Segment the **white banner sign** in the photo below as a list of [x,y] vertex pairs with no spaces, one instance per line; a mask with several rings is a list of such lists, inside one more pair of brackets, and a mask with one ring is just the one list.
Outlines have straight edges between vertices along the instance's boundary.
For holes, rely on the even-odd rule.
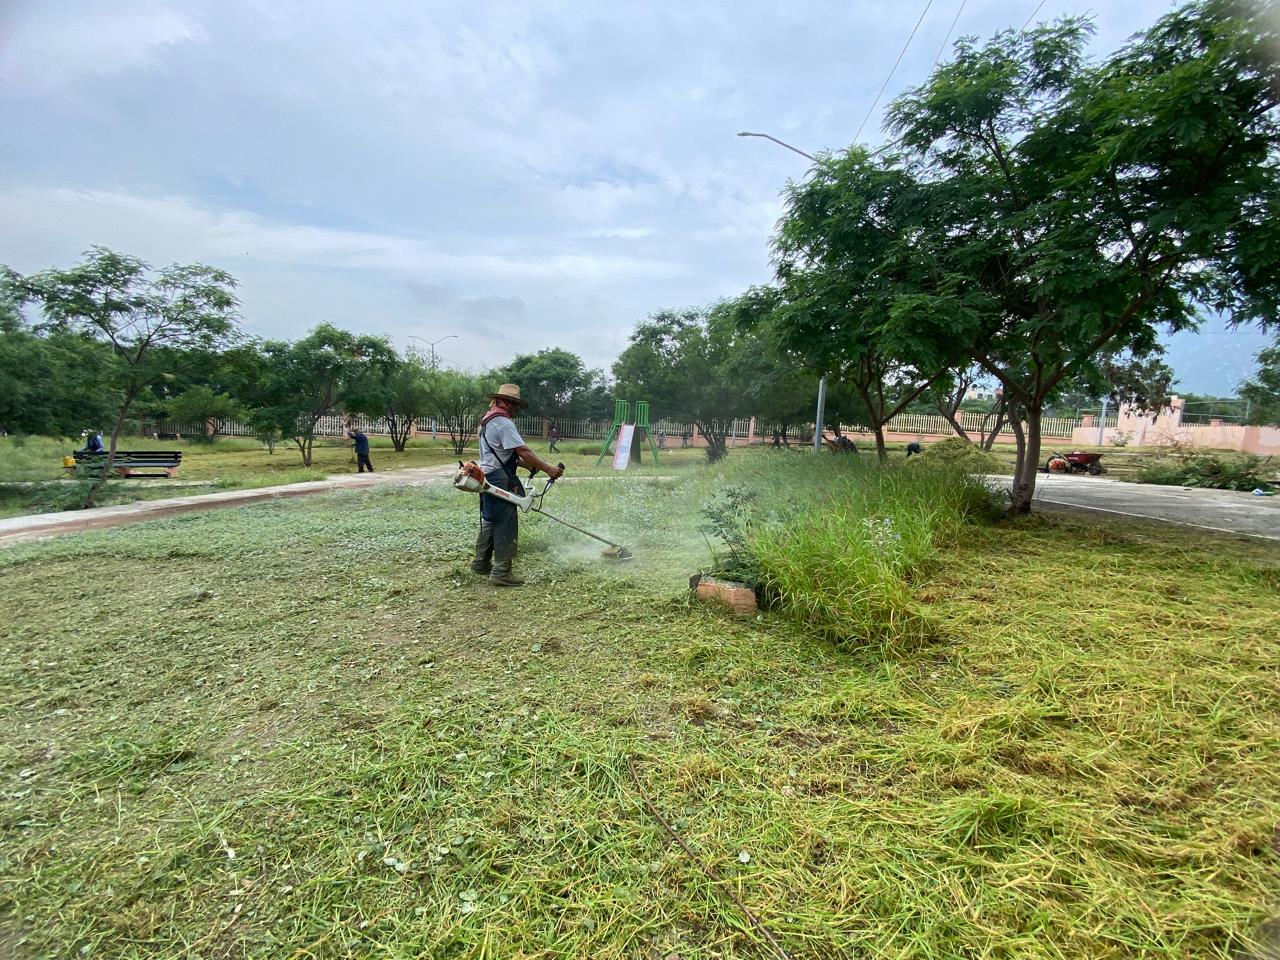
[[631,448],[634,432],[634,424],[625,424],[620,426],[613,461],[613,470],[626,470],[628,466],[631,452]]

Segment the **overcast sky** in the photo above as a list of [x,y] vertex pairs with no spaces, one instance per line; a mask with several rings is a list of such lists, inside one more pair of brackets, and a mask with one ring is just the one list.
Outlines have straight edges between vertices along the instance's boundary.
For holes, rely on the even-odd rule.
[[[198,260],[222,266],[238,277],[246,332],[294,338],[322,319],[359,331],[447,340],[437,350],[455,366],[488,367],[543,346],[564,346],[605,368],[623,347],[635,322],[655,309],[708,303],[770,279],[768,243],[784,183],[806,171],[806,160],[767,141],[734,137],[740,129],[767,131],[808,151],[850,144],[922,11],[925,1],[556,3],[252,2],[167,3],[6,0],[0,3],[0,103],[7,143],[0,155],[0,260],[21,271],[71,263],[90,244],[104,244],[157,262]],[[885,100],[925,78],[959,14],[952,37],[1020,26],[1037,11],[1038,0],[935,0],[885,92]],[[1091,12],[1097,25],[1094,53],[1104,54],[1172,7],[1166,0],[1046,0],[1036,19]],[[859,139],[881,143],[882,100]]]

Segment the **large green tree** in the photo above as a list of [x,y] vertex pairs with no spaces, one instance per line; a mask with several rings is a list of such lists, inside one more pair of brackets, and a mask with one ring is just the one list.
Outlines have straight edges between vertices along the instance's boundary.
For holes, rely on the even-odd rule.
[[201,264],[171,265],[155,271],[141,259],[96,246],[86,253],[81,262],[67,269],[49,269],[23,278],[9,272],[6,286],[17,291],[19,297],[39,304],[49,325],[59,331],[90,336],[109,346],[115,361],[110,368],[120,395],[102,473],[86,494],[84,506],[92,506],[111,473],[119,437],[133,405],[149,385],[165,375],[164,363],[156,363],[165,347],[183,350],[212,349],[229,340],[235,332],[235,282],[227,272]]
[[381,418],[385,422],[395,450],[403,451],[416,424],[430,416],[433,374],[436,370],[424,356],[411,352],[391,363],[378,365],[373,372],[373,379],[360,402],[368,412]]
[[559,419],[570,415],[590,390],[597,375],[596,371],[588,369],[580,357],[570,351],[559,348],[547,348],[532,354],[517,355],[500,373],[507,380],[519,385],[531,415]]
[[456,456],[461,457],[467,445],[475,434],[479,423],[488,405],[487,395],[493,388],[494,377],[489,375],[477,375],[453,369],[437,369],[432,371],[428,381],[426,410],[450,436],[451,446]]
[[783,303],[783,294],[777,287],[752,287],[744,294],[718,304],[714,312],[732,321],[741,337],[725,363],[724,371],[731,380],[740,384],[742,392],[741,412],[756,418],[758,432],[775,436],[780,442],[789,443],[792,431],[813,419],[818,384],[821,374],[807,365],[803,353],[786,348],[779,329],[779,310]]
[[858,149],[820,159],[806,182],[789,185],[784,216],[774,243],[782,295],[775,317],[784,347],[803,356],[808,364],[845,385],[857,400],[852,418],[872,430],[880,459],[887,458],[884,430],[888,422],[964,359],[960,344],[941,333],[952,323],[946,305],[932,311],[918,310],[912,324],[895,322],[895,311],[933,279],[933,266],[915,245],[923,230],[925,188],[910,171]]
[[56,330],[40,332],[31,328],[14,304],[0,301],[0,430],[6,433],[73,436],[86,429],[103,429],[118,407],[118,391],[112,386],[115,357],[103,343],[83,334]]
[[327,323],[321,323],[305,337],[293,343],[270,341],[262,345],[263,367],[251,400],[251,420],[260,433],[273,429],[297,446],[304,466],[311,466],[317,427],[322,419],[340,411],[361,412],[373,393],[370,385],[377,382],[383,370],[394,364],[395,354],[385,339],[368,335],[356,335]]
[[237,399],[227,392],[219,393],[206,384],[196,384],[179,393],[167,402],[165,412],[180,424],[198,424],[201,429],[197,439],[212,441],[222,432],[226,422],[240,418],[244,411]]
[[733,367],[741,335],[729,310],[662,310],[637,326],[628,345],[612,368],[621,393],[647,398],[664,417],[693,422],[708,444],[706,451],[710,461],[722,459],[734,417],[742,414],[744,384]]
[[912,242],[930,269],[917,271],[918,290],[897,301],[889,316],[904,329],[917,329],[943,316],[949,341],[964,343],[972,358],[1002,384],[1020,442],[1012,499],[1013,512],[1029,511],[1040,454],[1040,421],[1047,402],[1071,378],[1093,379],[1106,352],[1150,353],[1161,324],[1173,329],[1194,328],[1202,305],[1225,311],[1238,322],[1271,320],[1280,297],[1280,170],[1277,165],[1275,28],[1260,6],[1226,0],[1199,0],[1170,14],[1099,65],[1084,62],[1088,24],[1074,19],[1024,32],[1004,32],[985,44],[960,42],[954,59],[892,105],[889,116],[905,164],[922,184],[920,230]]

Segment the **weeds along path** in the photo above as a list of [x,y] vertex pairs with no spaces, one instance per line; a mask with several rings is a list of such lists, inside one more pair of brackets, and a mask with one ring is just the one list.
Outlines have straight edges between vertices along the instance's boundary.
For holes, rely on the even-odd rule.
[[1211,551],[1200,534],[1069,518],[966,527],[914,587],[941,630],[915,643],[834,646],[803,623],[771,613],[740,621],[689,603],[684,579],[707,560],[698,511],[713,492],[744,477],[710,472],[690,480],[565,485],[555,509],[634,547],[634,563],[608,567],[550,523],[522,524],[523,590],[495,591],[466,571],[476,504],[442,485],[347,491],[20,545],[0,553],[0,647],[0,938],[7,956],[232,957],[458,956],[767,957],[762,936],[653,821],[627,768],[632,765],[656,808],[793,957],[1015,956],[1052,957],[1233,956],[1273,907],[1280,867],[1272,833],[1280,819],[1280,597],[1277,553],[1254,542]]

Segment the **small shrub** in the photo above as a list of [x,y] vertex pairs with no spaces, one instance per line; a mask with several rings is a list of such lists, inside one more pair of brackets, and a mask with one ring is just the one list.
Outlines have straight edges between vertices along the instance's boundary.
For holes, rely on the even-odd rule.
[[584,456],[599,456],[602,446],[600,443],[587,443],[577,445],[572,448],[571,452]]
[[723,557],[717,558],[717,569],[733,579],[756,586],[759,576],[759,568],[748,540],[748,533],[758,496],[749,486],[741,484],[727,484],[702,510],[705,521],[704,528],[706,532],[718,538],[728,550]]

